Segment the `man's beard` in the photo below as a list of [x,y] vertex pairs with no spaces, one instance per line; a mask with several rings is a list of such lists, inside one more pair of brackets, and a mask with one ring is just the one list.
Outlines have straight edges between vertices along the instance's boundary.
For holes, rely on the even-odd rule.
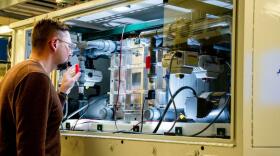
[[67,61],[67,62],[60,64],[57,65],[57,70],[63,70],[68,69],[66,68],[71,66],[71,63]]

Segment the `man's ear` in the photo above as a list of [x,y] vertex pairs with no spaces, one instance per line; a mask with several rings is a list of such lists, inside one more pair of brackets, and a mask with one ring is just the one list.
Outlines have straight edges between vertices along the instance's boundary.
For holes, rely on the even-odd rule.
[[53,39],[49,42],[49,46],[52,51],[56,51],[57,47],[57,39]]

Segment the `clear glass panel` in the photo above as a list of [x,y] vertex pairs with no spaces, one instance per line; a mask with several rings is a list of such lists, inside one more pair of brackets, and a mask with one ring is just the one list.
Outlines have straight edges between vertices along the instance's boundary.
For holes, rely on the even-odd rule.
[[[106,10],[67,21],[72,27],[72,37],[77,38],[78,45],[82,45],[86,42],[86,47],[74,50],[75,57],[82,68],[85,63],[85,68],[102,72],[103,80],[93,79],[94,85],[87,88],[100,88],[100,92],[92,96],[90,89],[85,89],[85,94],[80,94],[79,98],[73,96],[68,104],[73,105],[86,99],[89,106],[87,112],[97,113],[93,115],[77,116],[72,117],[81,121],[85,118],[94,122],[90,124],[111,124],[102,131],[137,132],[148,134],[176,135],[209,137],[230,138],[231,116],[231,78],[233,73],[231,69],[232,59],[232,30],[233,2],[229,0],[169,0],[167,4],[159,0],[153,1],[143,1]],[[109,65],[97,64],[102,59],[109,59]],[[84,124],[77,124],[75,129],[83,129]],[[103,104],[105,100],[97,100],[100,98],[107,99],[107,103]],[[81,88],[84,82],[86,79],[79,82]],[[100,93],[106,93],[110,96],[105,96]],[[71,119],[64,121],[71,123]],[[81,56],[85,56],[85,62]],[[93,127],[92,131],[98,130]]]

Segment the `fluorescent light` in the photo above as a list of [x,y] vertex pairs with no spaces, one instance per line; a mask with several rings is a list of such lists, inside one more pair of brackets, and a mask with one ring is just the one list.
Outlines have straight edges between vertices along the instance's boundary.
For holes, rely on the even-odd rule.
[[217,0],[202,0],[203,2],[209,4],[222,7],[229,9],[233,9],[233,5],[230,3],[224,2]]
[[163,0],[151,0],[153,1],[149,0],[145,0],[144,3],[147,4],[154,5],[158,5],[163,3]]
[[64,2],[64,0],[56,0],[56,3],[60,3]]
[[0,34],[8,33],[12,31],[12,29],[7,25],[2,25],[4,26],[0,26]]
[[125,6],[114,8],[111,10],[118,12],[124,12],[130,10],[131,6],[129,5],[127,6]]
[[78,18],[77,20],[84,21],[84,22],[88,22],[99,19],[107,17],[114,15],[114,14],[107,11],[102,11],[104,12],[100,12],[84,16]]
[[129,24],[135,23],[133,24],[138,23],[144,22],[143,21],[131,18],[119,18],[121,19],[116,19],[111,21],[111,22],[124,23],[131,23]]
[[206,14],[207,18],[216,19],[220,17],[215,15],[210,14]]
[[187,8],[178,7],[173,5],[169,5],[167,4],[163,6],[166,8],[172,10],[181,12],[186,13],[190,13],[193,11],[190,9],[185,9]]

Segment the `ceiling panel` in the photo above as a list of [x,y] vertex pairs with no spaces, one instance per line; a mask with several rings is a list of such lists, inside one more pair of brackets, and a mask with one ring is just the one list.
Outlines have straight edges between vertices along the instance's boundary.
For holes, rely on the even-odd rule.
[[21,20],[25,19],[44,14],[61,9],[67,7],[82,3],[91,0],[59,0],[59,3],[58,0],[0,0],[0,16]]

